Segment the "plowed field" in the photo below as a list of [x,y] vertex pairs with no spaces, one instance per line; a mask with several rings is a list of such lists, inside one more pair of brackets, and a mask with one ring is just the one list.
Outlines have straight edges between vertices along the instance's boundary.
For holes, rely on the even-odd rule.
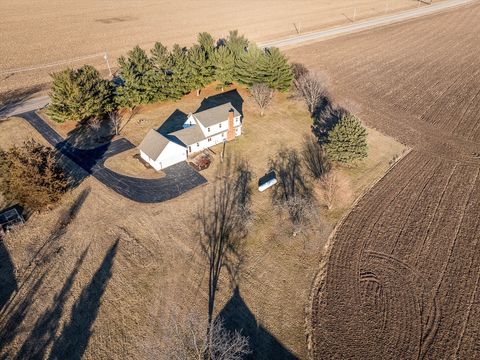
[[291,50],[290,57],[314,68],[327,71],[332,79],[336,96],[358,103],[363,121],[413,146],[413,151],[402,160],[360,200],[343,222],[330,242],[327,256],[317,276],[312,295],[310,346],[314,358],[399,359],[425,358],[438,359],[480,359],[480,159],[475,154],[480,152],[480,6],[476,5],[443,14]]

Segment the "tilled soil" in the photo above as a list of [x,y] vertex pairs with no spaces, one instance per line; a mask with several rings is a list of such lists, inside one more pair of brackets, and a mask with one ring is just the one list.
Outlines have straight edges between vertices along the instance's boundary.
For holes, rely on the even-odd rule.
[[311,354],[315,358],[396,359],[427,358],[448,358],[471,359],[480,357],[480,289],[480,160],[476,154],[480,152],[480,6],[476,5],[426,18],[291,50],[291,58],[305,63],[312,68],[328,72],[333,81],[336,95],[354,102],[361,107],[361,116],[364,121],[413,147],[413,151],[402,160],[360,200],[338,229],[329,246],[328,255],[318,274],[312,294],[311,316],[309,320]]
[[193,42],[199,32],[208,31],[218,38],[227,36],[230,29],[237,29],[251,40],[259,42],[296,35],[296,26],[302,33],[332,26],[350,23],[353,19],[358,20],[418,6],[419,2],[411,0],[347,0],[298,0],[294,1],[278,0],[251,0],[235,1],[229,0],[203,1],[143,0],[134,2],[127,0],[85,0],[78,2],[59,0],[40,1],[20,0],[1,0],[2,19],[0,26],[0,92],[18,98],[17,90],[35,85],[47,85],[50,80],[49,74],[70,67],[78,67],[85,63],[94,65],[108,75],[107,67],[103,57],[104,51],[108,53],[111,64],[115,67],[116,59],[138,44],[147,49],[157,40],[171,47],[175,42],[187,47]]

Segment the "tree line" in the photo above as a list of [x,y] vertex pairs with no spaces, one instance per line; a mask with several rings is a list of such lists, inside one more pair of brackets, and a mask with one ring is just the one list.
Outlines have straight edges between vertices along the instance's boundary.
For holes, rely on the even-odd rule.
[[48,111],[52,119],[59,122],[70,120],[79,121],[109,113],[118,109],[133,109],[139,105],[168,100],[176,100],[193,91],[198,95],[203,88],[215,81],[223,88],[235,82],[250,87],[260,83],[273,91],[287,92],[292,85],[293,77],[292,70],[285,55],[277,48],[262,49],[234,30],[224,39],[215,40],[209,33],[203,32],[197,35],[197,43],[188,48],[175,44],[170,50],[160,42],[156,43],[148,53],[138,45],[118,59],[118,76],[115,82],[103,79],[97,69],[90,65],[86,65],[78,69],[68,69],[52,74],[53,83],[50,94],[51,101]]

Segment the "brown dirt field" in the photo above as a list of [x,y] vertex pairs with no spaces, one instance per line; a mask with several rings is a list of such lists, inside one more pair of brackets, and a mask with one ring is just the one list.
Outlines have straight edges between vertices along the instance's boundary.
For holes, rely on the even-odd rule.
[[[12,258],[18,289],[13,299],[0,313],[0,329],[8,329],[9,333],[0,354],[11,358],[15,354],[45,357],[52,348],[77,353],[84,353],[84,359],[143,359],[158,358],[168,312],[175,307],[186,313],[192,309],[206,310],[206,267],[195,236],[194,216],[212,183],[193,190],[174,200],[158,204],[137,204],[121,197],[89,177],[53,211],[41,214],[33,214],[27,224],[8,236],[3,243]],[[218,312],[234,303],[238,308],[238,318],[258,330],[257,342],[260,359],[268,359],[273,350],[282,357],[288,355],[306,359],[304,313],[316,267],[323,253],[325,242],[337,218],[350,207],[353,197],[338,208],[334,219],[327,218],[320,202],[320,214],[310,229],[294,237],[287,218],[276,213],[272,206],[269,192],[260,193],[254,189],[253,206],[255,217],[246,242],[246,258],[241,272],[239,296],[233,297],[226,275],[222,282],[216,308]],[[243,137],[227,145],[227,153],[243,155],[248,159],[255,173],[254,183],[264,172],[268,159],[281,145],[298,147],[304,133],[309,131],[311,122],[303,104],[280,94],[265,116],[261,118],[248,97],[244,103],[245,120]],[[404,151],[404,146],[374,130],[369,130],[370,157],[356,168],[342,170],[348,192],[354,194],[362,192],[367,184],[384,173],[391,159]],[[202,99],[191,95],[180,102],[153,105],[143,108],[126,127],[124,135],[137,141],[152,127],[159,126],[177,107],[186,112],[195,110]],[[212,182],[218,158],[216,154],[211,168],[202,173]],[[0,142],[9,135],[0,128]],[[118,238],[118,248],[111,248]],[[76,343],[68,343],[69,338],[75,339]]]
[[[34,2],[27,0],[1,0],[2,13],[0,51],[0,93],[28,86],[45,84],[49,82],[49,74],[69,66],[78,66],[84,63],[90,63],[106,71],[103,55],[66,63],[61,61],[79,58],[108,51],[111,62],[137,44],[148,48],[156,41],[161,41],[168,45],[179,43],[185,45],[192,43],[199,32],[207,31],[218,37],[225,36],[230,29],[238,29],[254,41],[263,41],[295,35],[294,23],[300,24],[302,32],[310,31],[350,22],[356,6],[356,20],[385,14],[385,0],[305,0],[289,1],[270,0],[258,1],[252,0],[236,1],[228,0],[201,2],[190,0],[179,1],[165,0],[161,1],[151,0],[136,1],[134,5],[129,0],[109,0],[105,1],[85,0],[79,3],[56,0]],[[392,12],[417,6],[418,2],[413,0],[389,0],[388,11]],[[59,66],[9,75],[5,70],[35,67],[59,62],[63,62]]]
[[312,293],[311,336],[311,352],[314,358],[396,359],[451,358],[472,359],[480,357],[478,326],[480,322],[480,262],[478,256],[480,249],[480,160],[472,154],[480,152],[480,122],[478,94],[480,87],[480,37],[480,4],[405,23],[291,50],[290,57],[317,69],[327,71],[333,80],[336,96],[353,100],[362,107],[362,117],[368,124],[413,146],[413,150],[361,199],[329,241],[328,256],[323,259]]

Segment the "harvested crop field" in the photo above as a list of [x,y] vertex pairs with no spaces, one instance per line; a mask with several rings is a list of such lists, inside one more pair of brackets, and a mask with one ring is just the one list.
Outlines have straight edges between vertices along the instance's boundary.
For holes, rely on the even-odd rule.
[[327,258],[322,262],[312,293],[310,349],[315,358],[401,359],[422,358],[448,358],[471,359],[480,357],[480,261],[478,256],[480,249],[480,158],[480,116],[479,112],[480,68],[480,8],[479,4],[461,9],[405,23],[291,50],[291,58],[328,73],[333,81],[336,95],[353,101],[361,108],[362,118],[370,125],[400,139],[413,147],[412,151],[364,196],[345,219],[329,242]]
[[[417,6],[419,2],[412,0],[389,0],[387,9],[385,0],[338,0],[334,1],[320,0],[299,0],[295,1],[277,0],[257,1],[253,0],[235,1],[228,0],[199,2],[192,0],[177,1],[167,0],[146,0],[136,1],[134,7],[131,1],[121,0],[67,2],[60,0],[47,1],[11,0],[0,0],[2,12],[0,51],[0,93],[24,87],[47,83],[51,72],[60,70],[67,66],[78,66],[84,63],[90,63],[106,71],[103,53],[107,51],[112,61],[139,43],[142,47],[151,47],[156,40],[170,46],[177,42],[186,46],[194,41],[198,32],[207,31],[218,37],[226,36],[228,30],[237,28],[255,42],[296,35],[295,24],[303,32],[351,22],[354,14],[357,20]],[[7,70],[39,67],[59,62],[58,66],[13,73]]]

